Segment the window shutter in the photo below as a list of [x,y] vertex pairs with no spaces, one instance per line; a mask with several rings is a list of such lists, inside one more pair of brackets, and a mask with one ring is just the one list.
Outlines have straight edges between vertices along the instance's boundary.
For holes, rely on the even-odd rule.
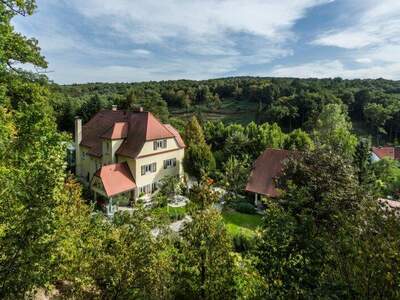
[[141,166],[141,175],[144,175],[145,173],[145,166]]
[[152,166],[152,172],[156,172],[156,163],[153,163]]
[[167,160],[164,160],[163,165],[164,163],[164,169],[168,168],[167,167]]
[[173,161],[173,166],[176,166],[176,158],[174,158]]
[[163,147],[166,148],[167,148],[167,140],[163,140]]
[[157,141],[154,141],[153,144],[153,149],[156,150],[157,150]]

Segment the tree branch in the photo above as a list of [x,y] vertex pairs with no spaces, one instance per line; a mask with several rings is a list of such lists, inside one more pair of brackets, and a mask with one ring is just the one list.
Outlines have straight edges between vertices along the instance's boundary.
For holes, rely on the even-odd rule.
[[23,16],[26,16],[27,15],[25,10],[21,9],[18,9],[6,0],[0,0],[0,4],[1,3],[7,7],[13,12],[16,14]]

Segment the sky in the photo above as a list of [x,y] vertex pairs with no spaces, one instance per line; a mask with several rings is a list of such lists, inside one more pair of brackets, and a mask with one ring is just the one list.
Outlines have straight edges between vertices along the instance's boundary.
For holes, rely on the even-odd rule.
[[234,76],[261,76],[302,77],[382,78],[400,80],[400,0],[111,0],[37,0],[37,12],[31,17],[16,17],[13,22],[16,30],[27,36],[36,38],[49,64],[47,71],[50,79],[62,84],[93,82],[125,82],[180,79],[204,79]]

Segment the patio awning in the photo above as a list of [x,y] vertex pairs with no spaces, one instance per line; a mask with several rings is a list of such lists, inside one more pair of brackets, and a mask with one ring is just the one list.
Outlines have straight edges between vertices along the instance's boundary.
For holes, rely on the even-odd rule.
[[128,166],[127,163],[117,163],[103,166],[96,172],[95,176],[99,177],[103,185],[105,193],[110,197],[132,190],[136,188],[136,184]]

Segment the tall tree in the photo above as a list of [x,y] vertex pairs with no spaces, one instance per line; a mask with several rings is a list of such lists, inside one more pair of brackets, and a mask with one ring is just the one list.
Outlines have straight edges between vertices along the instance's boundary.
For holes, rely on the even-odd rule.
[[355,135],[351,133],[352,125],[343,109],[342,105],[336,104],[329,104],[324,106],[316,122],[313,133],[315,139],[318,144],[333,150],[349,157],[353,155],[357,141],[357,139]]
[[59,226],[59,208],[63,201],[65,172],[65,150],[63,144],[66,138],[58,133],[52,111],[49,105],[49,94],[45,77],[15,69],[15,63],[30,63],[38,67],[46,68],[46,62],[40,53],[36,40],[27,38],[15,31],[10,22],[15,15],[31,15],[35,8],[35,1],[21,1],[7,0],[0,2],[0,125],[4,130],[0,135],[0,195],[0,298],[7,299],[23,298],[36,289],[51,283],[57,273],[55,265],[51,263],[52,254],[56,251],[58,241],[54,234]]
[[185,128],[185,139],[187,146],[185,153],[184,162],[185,171],[199,179],[203,176],[211,172],[215,169],[215,159],[211,151],[210,146],[206,144],[203,131],[201,127],[194,115],[188,122]]
[[179,298],[198,299],[233,299],[235,291],[234,289],[233,258],[230,254],[232,247],[220,214],[213,207],[195,212],[192,216],[193,220],[185,228],[182,234],[182,240],[178,247],[177,266],[178,271],[175,278],[176,286],[175,297]]

